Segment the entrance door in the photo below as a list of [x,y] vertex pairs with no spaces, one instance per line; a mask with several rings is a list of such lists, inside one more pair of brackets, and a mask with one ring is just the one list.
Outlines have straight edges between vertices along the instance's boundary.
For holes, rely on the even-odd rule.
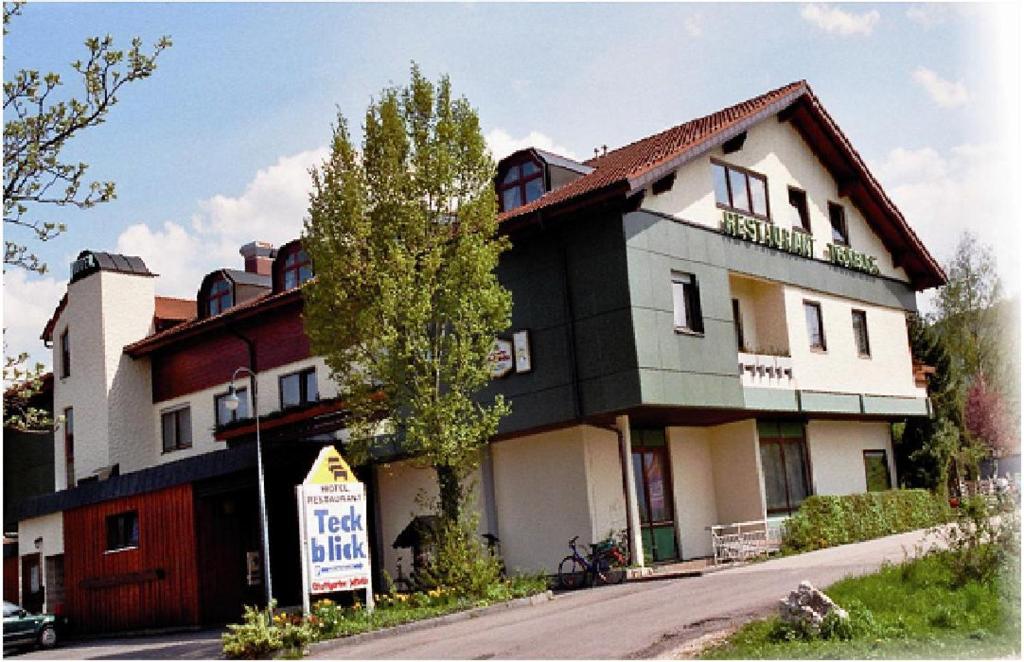
[[676,543],[672,488],[667,449],[663,430],[631,431],[633,441],[632,458],[637,502],[639,506],[641,525],[641,539],[645,555],[654,562],[670,561],[678,558]]
[[21,607],[31,613],[37,614],[42,612],[44,598],[41,561],[40,554],[36,553],[22,556],[22,598]]

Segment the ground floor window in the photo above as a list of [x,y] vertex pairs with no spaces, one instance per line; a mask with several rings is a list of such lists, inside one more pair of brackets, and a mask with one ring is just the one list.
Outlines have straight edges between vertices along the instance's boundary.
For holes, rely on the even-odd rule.
[[867,491],[883,491],[891,489],[891,482],[887,458],[887,454],[885,450],[866,450],[862,452],[865,470]]
[[139,547],[139,526],[137,510],[106,516],[106,550],[111,551]]
[[758,425],[761,461],[765,487],[766,506],[768,514],[791,514],[811,492],[810,474],[803,423],[797,422],[760,421]]
[[631,433],[632,459],[636,496],[640,512],[642,545],[646,556],[654,562],[678,559],[676,544],[672,486],[667,445],[663,429],[632,429]]

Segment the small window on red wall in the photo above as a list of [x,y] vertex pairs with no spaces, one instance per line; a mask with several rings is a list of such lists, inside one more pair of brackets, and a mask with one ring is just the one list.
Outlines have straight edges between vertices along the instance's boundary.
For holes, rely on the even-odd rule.
[[501,211],[507,211],[531,202],[544,194],[545,190],[543,175],[543,168],[536,162],[531,159],[509,166],[501,178],[497,187]]

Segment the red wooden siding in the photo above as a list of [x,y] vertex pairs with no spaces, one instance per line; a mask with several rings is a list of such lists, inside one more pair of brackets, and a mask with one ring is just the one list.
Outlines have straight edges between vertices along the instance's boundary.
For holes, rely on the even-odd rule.
[[20,604],[19,587],[19,577],[18,568],[19,560],[16,555],[3,558],[3,599],[16,604]]
[[[72,628],[79,632],[101,632],[199,624],[199,609],[192,485],[186,484],[154,492],[109,501],[66,511],[64,515],[66,610]],[[106,517],[132,510],[138,511],[139,543],[137,548],[106,553]]]
[[[159,350],[152,355],[153,402],[158,402],[227,382],[237,367],[248,365],[248,348],[242,339],[226,331],[211,331],[171,349]],[[263,371],[306,358],[310,355],[309,339],[304,332],[300,304],[271,311],[239,328],[239,332],[253,340],[256,346],[258,370]]]

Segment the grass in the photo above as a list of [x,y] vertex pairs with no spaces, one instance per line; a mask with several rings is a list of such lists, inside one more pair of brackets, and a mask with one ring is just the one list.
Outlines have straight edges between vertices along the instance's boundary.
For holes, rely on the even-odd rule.
[[723,643],[703,652],[704,659],[740,659],[959,658],[1020,657],[1020,562],[1018,557],[995,581],[972,581],[956,586],[949,565],[949,552],[931,554],[900,565],[887,565],[875,574],[843,580],[825,590],[834,601],[851,613],[852,636],[847,639],[801,638],[776,617],[747,624]]

